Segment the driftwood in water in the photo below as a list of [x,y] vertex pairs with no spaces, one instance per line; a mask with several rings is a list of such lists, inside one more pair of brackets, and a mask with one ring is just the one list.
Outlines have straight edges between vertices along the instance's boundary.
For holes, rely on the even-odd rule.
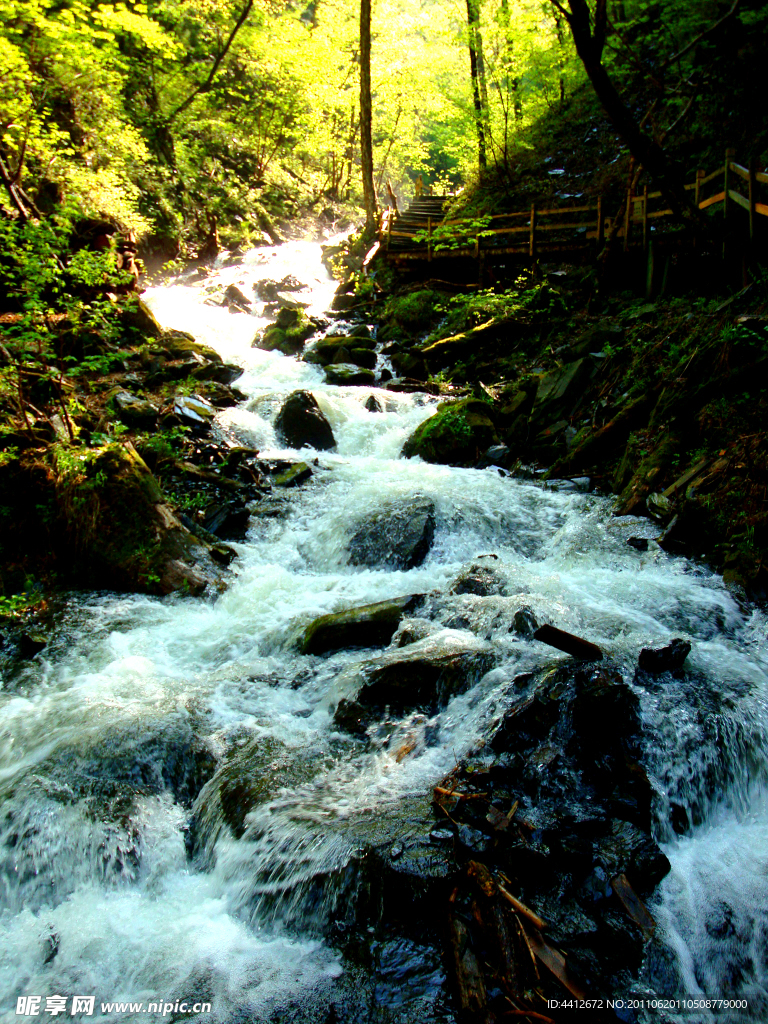
[[535,632],[534,639],[567,653],[582,661],[597,661],[602,660],[603,654],[600,648],[591,642],[550,625],[543,625]]

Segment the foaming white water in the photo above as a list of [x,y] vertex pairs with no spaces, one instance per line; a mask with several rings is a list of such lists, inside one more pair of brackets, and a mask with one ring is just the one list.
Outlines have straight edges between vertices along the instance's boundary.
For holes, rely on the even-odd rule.
[[[312,929],[306,894],[368,845],[391,840],[410,814],[424,814],[423,798],[503,711],[514,675],[565,657],[508,632],[514,612],[525,604],[541,619],[590,637],[632,674],[639,648],[680,636],[693,641],[688,682],[640,692],[658,806],[659,830],[674,869],[660,889],[656,912],[679,965],[672,992],[762,991],[758,949],[768,911],[768,827],[757,784],[764,773],[767,669],[764,617],[744,611],[715,575],[651,547],[641,554],[625,542],[649,524],[611,517],[607,500],[570,490],[546,489],[489,471],[455,469],[399,459],[403,441],[434,408],[433,400],[375,390],[383,411],[371,414],[363,406],[372,389],[329,388],[317,366],[249,347],[264,318],[205,305],[206,289],[293,274],[311,281],[304,297],[316,313],[327,307],[333,284],[319,267],[317,247],[297,245],[257,252],[208,281],[155,290],[147,297],[163,324],[189,331],[247,370],[236,384],[249,396],[243,406],[219,414],[220,425],[267,454],[284,454],[272,426],[283,399],[296,388],[311,389],[335,430],[337,451],[300,454],[317,462],[311,482],[287,494],[284,517],[253,522],[228,591],[213,602],[97,595],[74,600],[60,638],[0,693],[0,795],[4,802],[0,842],[0,920],[6,939],[0,948],[0,1009],[10,1021],[19,994],[79,993],[107,1001],[200,997],[213,1002],[213,1020],[265,1021],[274,1008],[301,996],[316,1000],[344,966]],[[493,642],[497,665],[431,720],[414,714],[363,749],[335,730],[331,716],[348,668],[365,656],[358,651],[303,658],[294,641],[316,615],[391,597],[430,594],[432,629],[443,636]],[[351,565],[346,545],[357,524],[392,499],[416,494],[433,501],[436,524],[433,546],[423,565],[406,571]],[[506,586],[492,599],[446,592],[464,565],[488,554]],[[225,806],[225,784],[242,779],[258,793],[240,821]],[[201,849],[189,860],[183,840],[193,802]],[[721,892],[725,908],[714,926],[705,906],[711,889]],[[740,982],[733,964],[737,950],[748,960]]]

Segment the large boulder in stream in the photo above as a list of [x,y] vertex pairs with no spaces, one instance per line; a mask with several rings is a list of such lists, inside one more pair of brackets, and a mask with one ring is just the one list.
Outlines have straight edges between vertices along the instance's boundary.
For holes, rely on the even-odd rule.
[[402,455],[408,458],[418,455],[427,462],[460,466],[474,466],[485,451],[499,440],[488,403],[480,399],[468,398],[458,401],[440,403],[434,415],[420,424],[404,445]]
[[421,599],[420,595],[409,595],[324,615],[312,621],[306,629],[300,644],[302,654],[320,654],[333,650],[344,648],[385,646],[392,638],[405,614],[415,609]]
[[350,562],[354,565],[408,570],[421,564],[427,556],[433,540],[435,528],[435,506],[431,500],[422,496],[389,500],[356,526],[348,544]]
[[338,386],[372,386],[376,380],[373,370],[350,363],[329,365],[325,367],[325,377],[327,383]]
[[367,725],[387,709],[395,713],[419,710],[431,715],[446,706],[452,697],[469,689],[494,664],[495,652],[490,644],[467,633],[443,631],[408,645],[388,651],[379,657],[347,670],[338,678],[338,685],[350,693],[350,697],[342,698],[336,710],[335,721],[338,726],[352,732],[364,732]]
[[316,332],[316,327],[302,309],[295,309],[284,307],[279,311],[276,323],[268,327],[254,339],[253,346],[269,351],[277,350],[286,355],[297,355],[302,351],[306,340]]
[[319,450],[329,450],[335,448],[336,443],[330,423],[320,409],[315,397],[309,391],[299,390],[291,394],[280,409],[275,424],[275,430],[289,448],[299,449],[303,447],[310,447]]
[[350,335],[332,335],[321,339],[306,350],[303,358],[307,362],[327,366],[336,363],[352,363],[356,365],[373,368],[376,363],[375,347],[376,343],[374,339]]

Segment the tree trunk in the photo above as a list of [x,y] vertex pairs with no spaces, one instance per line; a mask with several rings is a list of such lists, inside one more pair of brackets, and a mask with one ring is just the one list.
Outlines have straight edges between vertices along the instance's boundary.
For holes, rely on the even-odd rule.
[[479,47],[479,13],[478,0],[467,0],[468,34],[468,42],[475,114],[476,129],[478,138],[478,146],[479,168],[481,172],[485,170],[487,166],[486,133],[486,120],[483,102],[484,82],[480,79],[484,78]]
[[501,12],[505,43],[505,85],[508,96],[511,96],[515,119],[518,122],[522,120],[522,100],[519,87],[519,79],[515,74],[514,38],[512,31],[508,0],[501,0]]
[[370,68],[371,44],[371,0],[361,0],[360,15],[360,128],[361,162],[363,193],[366,216],[365,234],[372,235],[376,227],[376,200],[373,172],[371,81]]
[[569,12],[556,0],[550,0],[568,21],[577,51],[595,91],[610,121],[629,149],[632,156],[654,180],[670,207],[681,219],[699,224],[700,217],[689,202],[684,190],[682,177],[676,172],[665,153],[655,141],[645,134],[622,99],[602,63],[607,26],[606,0],[597,0],[593,20],[587,0],[568,0]]

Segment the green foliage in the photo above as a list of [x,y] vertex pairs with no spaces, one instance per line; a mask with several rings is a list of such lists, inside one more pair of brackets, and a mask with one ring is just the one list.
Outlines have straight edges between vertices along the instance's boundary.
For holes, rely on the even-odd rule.
[[437,293],[431,290],[424,289],[411,292],[404,295],[390,297],[387,301],[385,312],[385,318],[413,333],[427,327],[434,321],[435,315],[442,311],[441,296]]

